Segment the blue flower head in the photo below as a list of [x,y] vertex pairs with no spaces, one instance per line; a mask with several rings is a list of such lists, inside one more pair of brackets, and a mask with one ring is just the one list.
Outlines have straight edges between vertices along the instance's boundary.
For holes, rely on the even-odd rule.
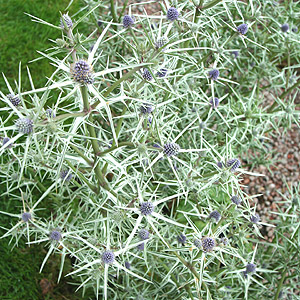
[[245,35],[247,33],[248,29],[248,25],[246,24],[242,24],[237,27],[237,31],[242,35]]
[[148,80],[146,81],[151,81],[153,78],[150,72],[147,68],[145,68],[142,75],[143,79]]
[[9,101],[13,104],[13,106],[17,107],[21,102],[21,99],[17,96],[12,94],[8,94],[7,97]]
[[246,272],[249,273],[254,273],[256,270],[256,265],[252,263],[248,263],[246,267]]
[[56,116],[55,112],[50,108],[46,109],[46,116],[49,118],[55,118]]
[[237,50],[231,52],[235,59],[239,56],[239,51],[235,51]]
[[60,174],[60,178],[63,180],[67,181],[67,182],[71,180],[73,176],[71,172],[69,171],[71,170],[62,170]]
[[154,109],[152,105],[147,103],[143,103],[140,107],[140,112],[145,115],[145,114],[149,114],[152,113],[152,112]]
[[231,201],[236,205],[237,205],[237,206],[241,204],[242,201],[240,197],[235,195],[231,197]]
[[240,167],[241,163],[239,159],[233,158],[234,159],[229,159],[226,164],[227,164],[227,167],[230,168],[230,171],[233,172]]
[[62,236],[60,232],[61,231],[56,230],[52,230],[49,237],[51,239],[49,240],[57,241],[61,240]]
[[256,223],[260,222],[260,216],[258,214],[254,214],[256,215],[252,215],[250,218],[250,221],[255,224],[258,224]]
[[196,239],[194,240],[194,244],[197,248],[201,248],[202,244],[202,243],[200,239]]
[[180,149],[180,146],[178,144],[174,143],[166,143],[164,146],[164,148],[163,153],[168,157],[170,157],[178,154]]
[[26,222],[28,222],[31,218],[31,214],[29,212],[25,212],[21,214],[23,215],[21,216],[23,221]]
[[221,220],[221,214],[216,210],[214,211],[212,211],[209,216],[210,219],[214,219],[214,220],[216,223],[219,222],[220,218]]
[[114,262],[115,258],[115,256],[113,252],[109,250],[105,250],[107,251],[104,251],[101,258],[103,263],[106,264],[112,264]]
[[150,235],[149,231],[145,229],[141,229],[139,232],[139,236],[141,240],[146,240],[148,239]]
[[219,98],[215,97],[215,98],[210,100],[210,104],[212,108],[213,109],[217,108],[220,102]]
[[145,243],[142,243],[138,245],[137,248],[138,250],[143,251],[145,247]]
[[94,74],[92,66],[86,61],[81,59],[73,64],[71,67],[71,74],[74,80],[82,85],[91,84],[94,82]]
[[166,76],[168,70],[166,68],[161,68],[156,74],[158,77],[162,78]]
[[124,28],[127,28],[133,26],[135,21],[134,19],[135,18],[128,15],[125,15],[123,19],[123,24]]
[[177,237],[178,242],[182,244],[183,246],[186,242],[186,238],[187,239],[185,235],[181,233],[181,235],[180,233]]
[[179,16],[179,12],[178,11],[175,7],[170,7],[167,12],[167,18],[168,20],[173,21],[177,20]]
[[214,69],[210,71],[209,72],[209,78],[213,80],[217,80],[220,74],[219,70],[218,69]]
[[213,250],[213,249],[216,245],[215,239],[211,237],[206,237],[202,238],[202,247],[204,252],[209,252]]
[[65,21],[67,28],[65,29],[69,29],[73,27],[73,23],[71,18],[66,14],[63,14],[62,18],[60,20],[60,26],[63,30],[65,27],[64,23]]
[[127,261],[125,262],[125,266],[128,270],[129,269],[131,268],[131,264]]
[[223,167],[224,169],[225,165],[223,162],[219,161],[218,160],[217,165],[218,167],[222,169]]
[[151,215],[154,210],[154,206],[152,202],[142,202],[140,205],[140,210],[143,215],[148,216],[146,215]]
[[286,31],[287,33],[289,29],[289,25],[287,24],[283,24],[281,27],[282,32],[286,33]]
[[15,124],[17,128],[20,133],[28,134],[32,132],[33,130],[33,121],[31,119],[27,118],[21,118],[17,120]]
[[[4,137],[2,142],[2,146],[3,146],[9,142],[10,140],[10,138],[6,137]],[[5,147],[8,148],[12,148],[13,144],[12,146],[12,143],[7,146]]]

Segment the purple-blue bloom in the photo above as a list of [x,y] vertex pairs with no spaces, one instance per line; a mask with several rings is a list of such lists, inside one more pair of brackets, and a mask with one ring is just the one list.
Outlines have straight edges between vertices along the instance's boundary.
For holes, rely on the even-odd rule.
[[25,212],[21,214],[23,215],[21,216],[23,221],[26,222],[28,222],[31,218],[31,214],[29,212]]
[[115,256],[113,252],[109,250],[107,250],[103,252],[102,257],[102,262],[105,264],[112,264],[114,262],[115,258]]
[[238,26],[237,29],[237,30],[240,34],[245,35],[247,33],[248,29],[248,25],[246,24],[242,24]]
[[143,215],[148,216],[146,215],[151,215],[154,210],[154,206],[152,202],[142,202],[140,205],[140,210]]
[[209,78],[213,80],[217,80],[220,74],[219,70],[218,69],[214,69],[210,71],[209,72]]
[[174,155],[177,155],[179,153],[180,147],[178,144],[174,143],[166,143],[164,146],[164,151],[163,149],[164,154],[168,157],[170,157]]
[[128,15],[125,15],[123,19],[123,24],[124,28],[126,28],[130,27],[134,25],[134,18]]
[[173,21],[177,20],[179,16],[179,12],[178,11],[175,7],[170,7],[167,12],[167,18],[168,20]]

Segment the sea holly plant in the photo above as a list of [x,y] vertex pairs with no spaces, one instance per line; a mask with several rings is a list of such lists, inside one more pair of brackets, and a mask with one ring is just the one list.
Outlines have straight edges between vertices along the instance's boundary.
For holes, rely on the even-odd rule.
[[[298,76],[300,43],[298,31],[294,30],[300,9],[295,2],[276,4],[272,1],[201,0],[129,4],[125,0],[121,7],[119,1],[99,1],[85,0],[84,8],[73,17],[64,11],[54,25],[29,14],[37,26],[50,26],[57,30],[57,38],[47,51],[38,51],[39,57],[33,60],[47,59],[55,68],[44,87],[35,87],[33,74],[27,69],[31,89],[24,90],[21,80],[13,81],[3,76],[8,89],[1,91],[0,140],[0,178],[1,196],[10,201],[19,201],[14,212],[0,212],[12,218],[12,225],[3,236],[16,244],[25,235],[28,245],[43,244],[48,250],[40,269],[55,255],[59,254],[61,259],[58,280],[63,276],[66,256],[72,258],[72,268],[68,274],[85,298],[87,290],[93,290],[98,299],[278,299],[284,294],[296,297],[299,267],[295,262],[299,257],[299,191],[289,187],[292,201],[284,194],[275,212],[275,220],[267,220],[254,201],[259,195],[248,194],[243,180],[248,176],[264,176],[253,171],[253,166],[272,163],[268,142],[273,134],[283,132],[293,125],[299,126],[298,96],[300,83]],[[265,232],[271,228],[274,232],[273,241],[267,240]],[[292,256],[292,263],[281,258]]]

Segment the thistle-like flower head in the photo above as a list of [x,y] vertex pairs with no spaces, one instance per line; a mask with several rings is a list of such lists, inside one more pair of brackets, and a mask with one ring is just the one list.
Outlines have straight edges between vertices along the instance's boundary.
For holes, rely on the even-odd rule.
[[[168,42],[166,38],[164,37],[162,37],[158,39],[155,43],[155,48],[158,49],[162,47]],[[163,51],[166,49],[164,48],[161,50]]]
[[214,69],[210,71],[209,72],[209,78],[213,80],[217,80],[220,74],[219,70],[218,69]]
[[180,233],[177,237],[177,241],[183,245],[186,243],[186,239],[187,239],[185,235],[181,233],[181,235]]
[[252,215],[250,218],[250,221],[255,224],[258,224],[256,223],[260,222],[260,216],[258,214],[254,214],[256,215]]
[[216,245],[215,239],[211,237],[203,237],[202,240],[202,247],[204,252],[209,252],[213,250],[213,249]]
[[174,143],[166,143],[164,146],[164,148],[163,153],[168,157],[170,157],[178,154],[180,149],[180,146],[178,144]]
[[73,176],[71,172],[69,171],[71,170],[62,170],[60,173],[60,178],[63,180],[67,181],[67,182],[71,180]]
[[135,18],[128,15],[125,15],[123,19],[123,24],[124,28],[127,28],[133,26],[135,21],[134,19]]
[[145,115],[145,114],[149,114],[152,113],[152,112],[154,109],[152,105],[147,103],[143,103],[140,107],[140,112]]
[[142,75],[143,78],[148,81],[151,81],[153,78],[150,72],[147,68],[145,68]]
[[50,240],[57,241],[61,240],[62,236],[60,232],[61,231],[56,230],[52,230],[49,237]]
[[248,25],[246,24],[242,24],[238,26],[237,29],[237,30],[240,34],[245,35],[247,33],[248,29]]
[[55,118],[56,116],[55,112],[50,108],[46,109],[46,116],[49,118]]
[[113,252],[109,250],[105,250],[107,251],[104,251],[101,258],[103,263],[106,264],[112,264],[114,262],[115,258],[115,256]]
[[125,266],[128,270],[129,269],[131,268],[131,264],[127,261],[125,262]]
[[219,222],[220,218],[221,220],[221,214],[216,210],[214,211],[212,211],[209,216],[210,219],[214,219],[214,220],[216,223]]
[[29,212],[25,212],[21,214],[23,215],[21,217],[24,222],[28,222],[31,218],[31,214]]
[[179,12],[178,11],[175,7],[170,7],[167,12],[167,18],[168,20],[173,21],[177,20],[179,16]]
[[142,243],[138,245],[137,248],[138,250],[143,251],[145,247],[145,243]]
[[281,31],[285,33],[288,32],[289,28],[289,25],[287,24],[283,24],[281,27]]
[[240,197],[235,195],[234,194],[231,198],[231,200],[234,204],[238,206],[239,205],[240,205],[242,201]]
[[17,95],[9,94],[8,93],[7,97],[10,102],[16,107],[21,103],[21,100]]
[[31,119],[27,118],[21,118],[17,120],[15,124],[17,128],[20,133],[28,134],[32,132],[33,130],[33,121]]
[[239,159],[235,158],[231,159],[229,159],[226,164],[229,169],[230,167],[230,171],[233,172],[240,167],[241,163]]
[[75,81],[83,85],[90,84],[92,84],[94,81],[94,74],[92,66],[86,61],[84,60],[80,60],[71,65],[71,69],[70,69],[72,77],[73,77],[74,81]]
[[235,59],[239,56],[239,51],[235,51],[237,50],[231,52]]
[[223,162],[219,161],[218,160],[217,165],[218,167],[222,169],[223,167],[224,169],[225,165]]
[[152,202],[142,202],[140,205],[140,210],[143,215],[148,216],[146,215],[151,215],[154,210],[154,206]]
[[201,248],[202,244],[202,243],[200,239],[196,239],[194,240],[194,244],[197,248]]
[[148,239],[150,234],[148,230],[144,229],[141,229],[139,232],[139,236],[141,240],[146,240]]
[[298,31],[298,27],[296,26],[292,28],[292,32],[297,33]]
[[256,265],[252,263],[248,263],[246,267],[246,272],[249,273],[254,273],[256,270]]
[[[10,140],[10,138],[6,137],[4,137],[2,142],[2,146],[3,146],[9,142]],[[10,148],[14,145],[10,144],[6,147],[9,148]]]
[[166,68],[162,68],[156,73],[156,77],[157,76],[161,78],[162,78],[166,76],[168,70]]
[[65,27],[64,23],[65,21],[67,28],[65,29],[69,29],[73,27],[73,23],[71,18],[66,14],[63,14],[62,18],[60,20],[60,26],[63,30]]
[[219,98],[215,97],[215,98],[210,100],[210,102],[212,109],[214,109],[218,107],[220,100],[219,102]]

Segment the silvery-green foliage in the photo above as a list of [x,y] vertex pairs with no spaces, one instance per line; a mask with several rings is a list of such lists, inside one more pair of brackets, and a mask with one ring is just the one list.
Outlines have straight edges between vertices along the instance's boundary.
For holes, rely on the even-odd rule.
[[[20,206],[12,217],[13,224],[4,236],[17,241],[24,236],[29,244],[44,243],[48,251],[41,265],[41,270],[52,253],[60,253],[62,260],[59,274],[61,278],[66,255],[74,258],[73,270],[67,275],[80,282],[77,289],[94,289],[97,299],[277,299],[281,291],[293,297],[299,274],[299,266],[294,263],[299,252],[299,209],[298,190],[290,190],[293,200],[285,199],[277,214],[280,220],[273,244],[264,241],[261,230],[273,225],[260,218],[252,222],[258,211],[252,200],[254,196],[245,193],[242,183],[244,175],[261,175],[247,171],[245,166],[269,164],[268,132],[299,122],[295,103],[299,84],[298,76],[300,42],[299,35],[293,31],[282,32],[281,25],[289,22],[292,29],[300,15],[300,8],[295,1],[276,5],[273,1],[197,0],[175,1],[171,4],[167,1],[158,1],[160,9],[153,15],[146,15],[141,2],[119,8],[114,1],[86,1],[87,7],[67,21],[73,26],[52,25],[31,15],[34,21],[57,29],[57,39],[48,51],[38,53],[57,67],[45,87],[36,87],[28,69],[32,90],[23,90],[21,82],[10,83],[6,78],[7,90],[0,93],[4,105],[0,118],[1,146],[1,183],[5,188],[4,195],[20,199]],[[15,107],[6,94],[18,95],[23,104]],[[134,24],[123,27],[123,15],[134,16]],[[41,218],[41,209],[49,209],[50,202],[56,212]],[[93,31],[88,34],[78,32],[78,23]],[[140,238],[142,228],[150,233],[146,240]],[[248,264],[255,265],[255,272],[247,272]],[[145,102],[151,110],[141,114]],[[211,212],[218,212],[216,223],[211,217]],[[218,105],[211,105],[211,99],[218,98]],[[159,40],[167,41],[160,47],[156,46]],[[237,50],[239,55],[233,59],[232,52]],[[186,238],[178,243],[178,236]],[[98,11],[107,12],[99,17]],[[232,201],[233,194],[239,201]]]

